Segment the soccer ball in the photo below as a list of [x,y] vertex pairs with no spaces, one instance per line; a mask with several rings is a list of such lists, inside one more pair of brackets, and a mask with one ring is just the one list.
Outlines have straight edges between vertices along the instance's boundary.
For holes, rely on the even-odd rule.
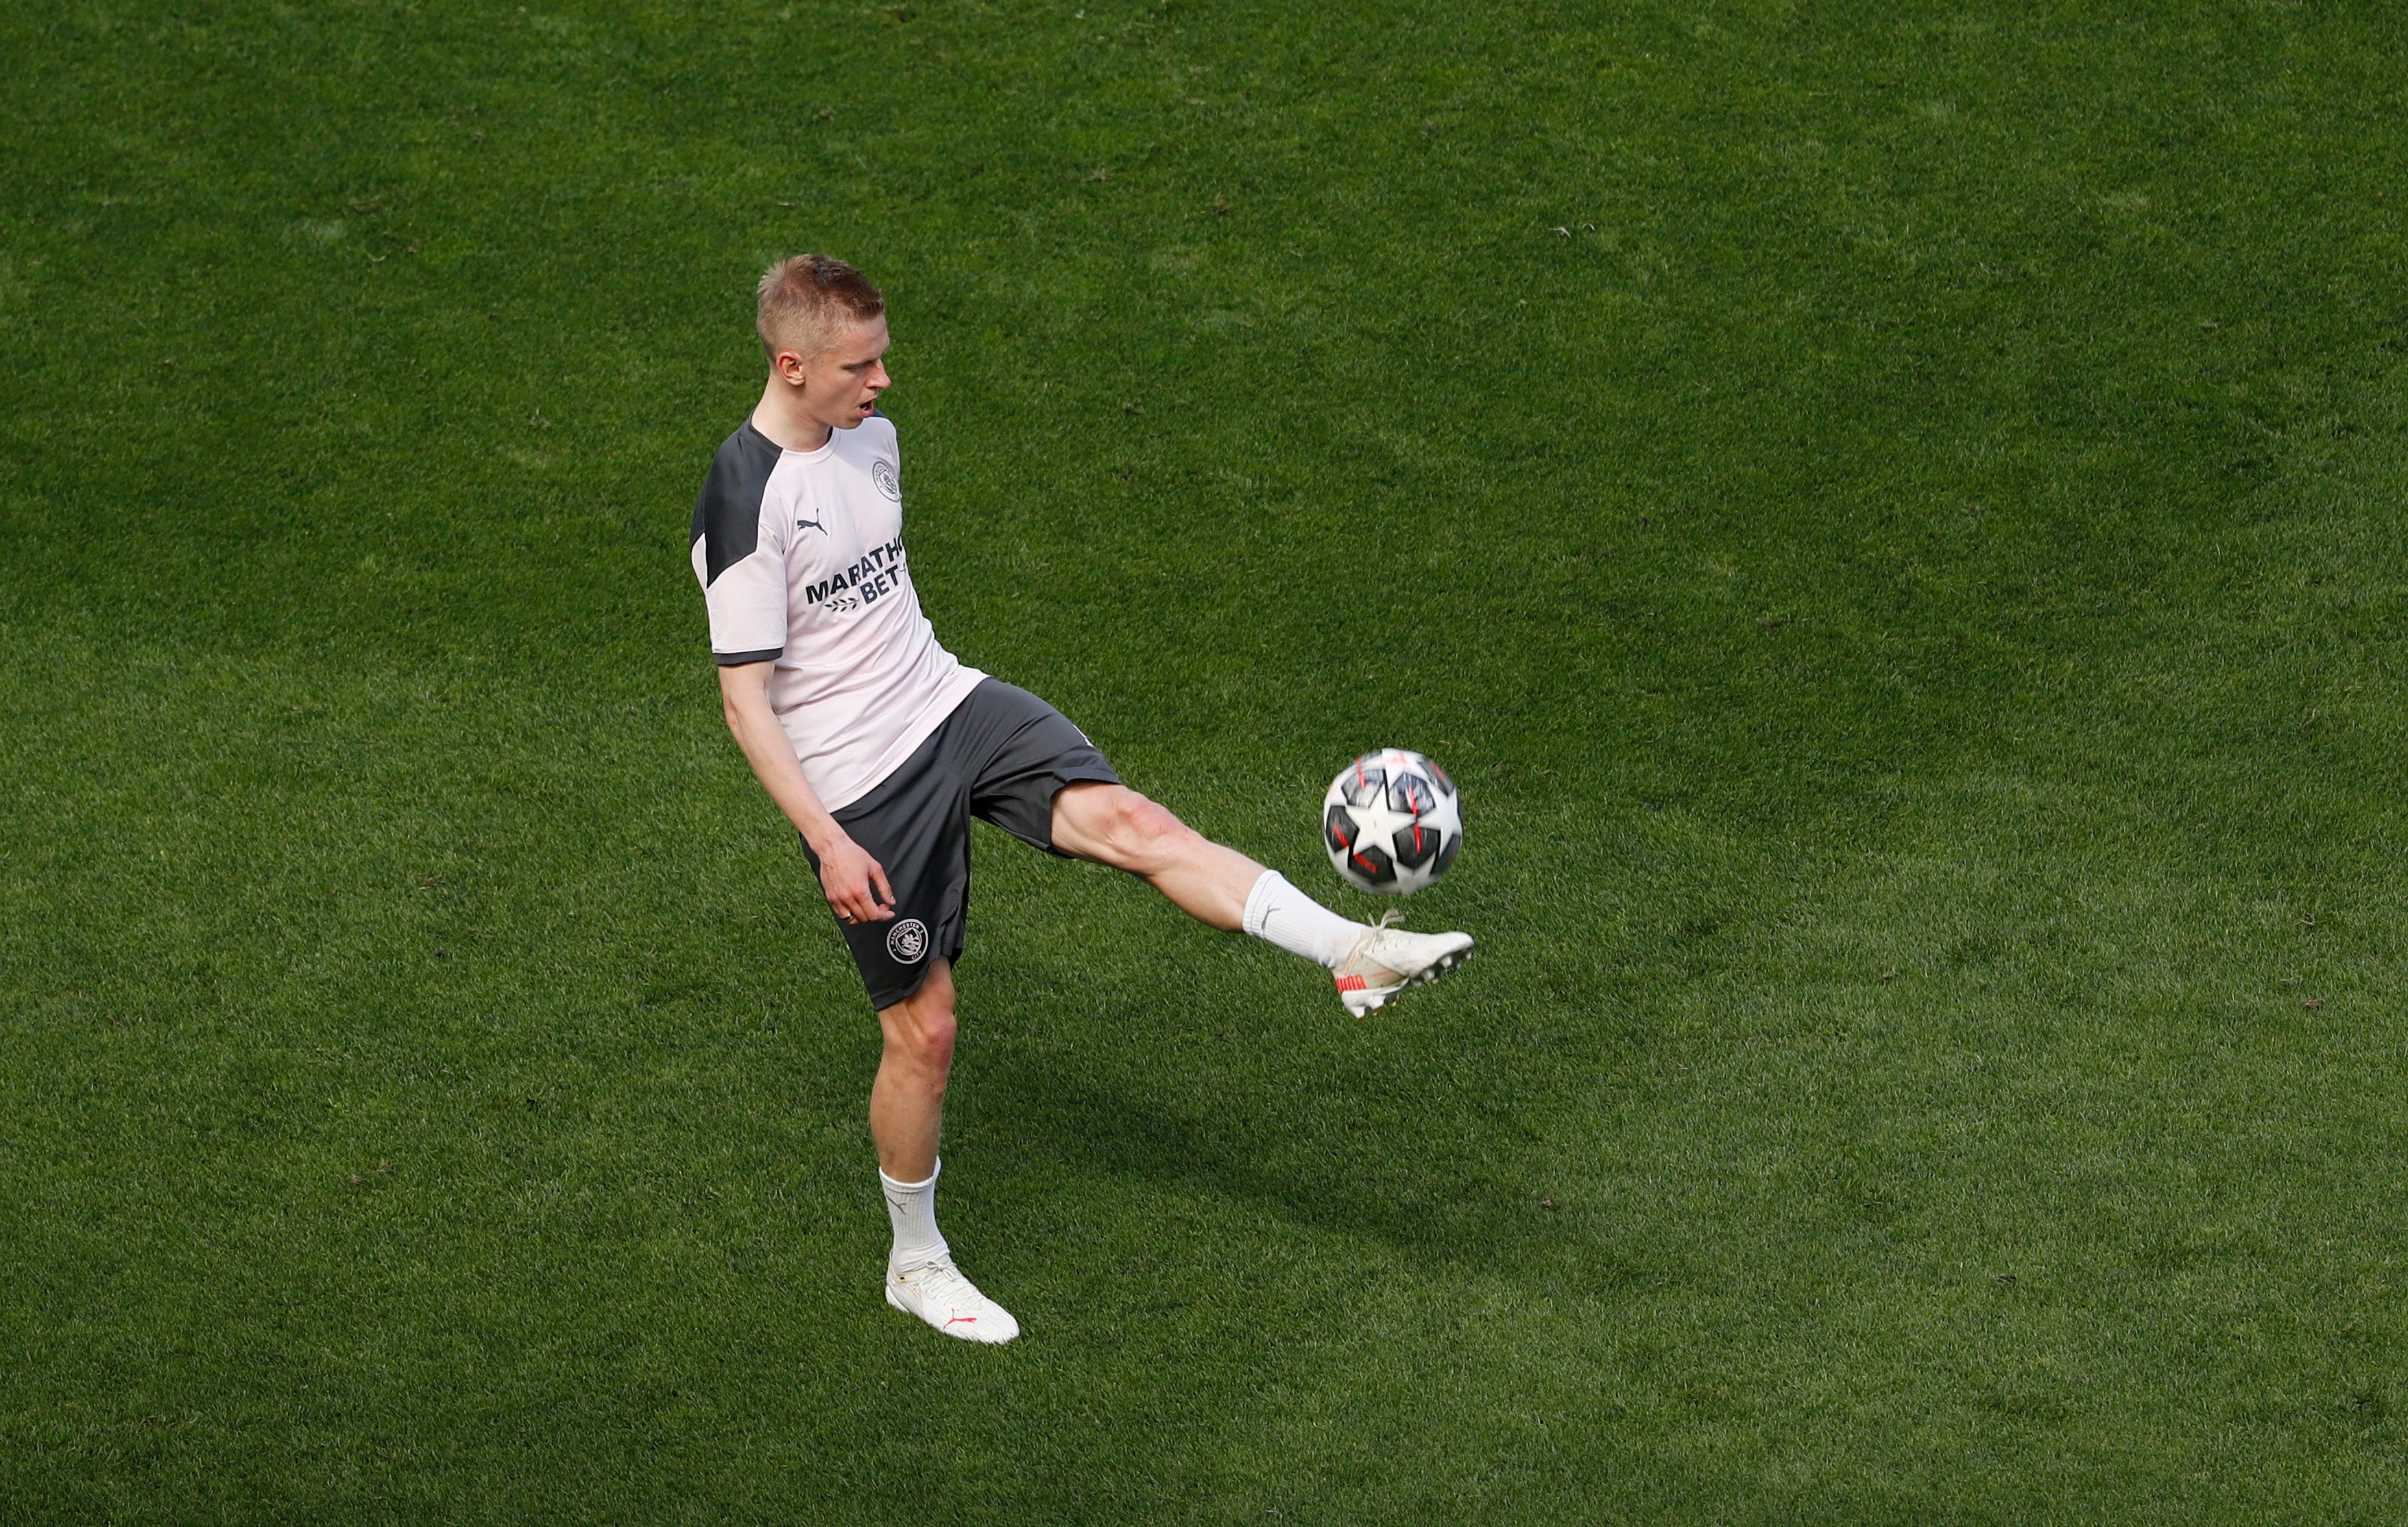
[[1331,862],[1342,877],[1360,890],[1403,896],[1426,887],[1445,872],[1455,858],[1461,841],[1460,801],[1455,784],[1438,765],[1421,754],[1391,748],[1362,756],[1339,774],[1326,794],[1323,836]]

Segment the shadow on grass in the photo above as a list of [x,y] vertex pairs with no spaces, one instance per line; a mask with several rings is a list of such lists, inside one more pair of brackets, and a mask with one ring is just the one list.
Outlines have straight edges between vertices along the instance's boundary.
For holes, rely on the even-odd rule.
[[1484,1274],[1541,1283],[1559,1294],[1590,1295],[1668,1281],[1673,1271],[1608,1241],[1586,1212],[1552,1203],[1549,1188],[1510,1170],[1530,1148],[1529,1135],[1508,1119],[1457,1116],[1442,1150],[1425,1139],[1390,1150],[1395,1135],[1355,1128],[1349,1102],[1299,1081],[1280,1103],[1233,1095],[1197,1108],[1088,1073],[1069,1076],[1016,1059],[978,1078],[979,1112],[1000,1121],[998,1144],[1025,1158],[1051,1160],[1082,1175],[1108,1175],[1198,1189],[1267,1211],[1311,1230],[1376,1241],[1424,1269],[1475,1267]]

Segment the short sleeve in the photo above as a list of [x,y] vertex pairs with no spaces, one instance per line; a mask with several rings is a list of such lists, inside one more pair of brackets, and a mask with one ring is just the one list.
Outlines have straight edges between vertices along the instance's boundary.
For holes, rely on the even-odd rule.
[[711,645],[717,661],[722,667],[771,660],[782,655],[787,634],[787,581],[782,558],[764,537],[752,553],[722,569],[719,577],[707,583],[706,593]]
[[695,573],[704,589],[712,650],[719,665],[729,666],[771,660],[782,655],[787,636],[787,583],[781,535],[783,519],[769,514],[768,479],[779,460],[778,449],[755,432],[741,428],[720,448],[699,497],[693,522],[692,556]]

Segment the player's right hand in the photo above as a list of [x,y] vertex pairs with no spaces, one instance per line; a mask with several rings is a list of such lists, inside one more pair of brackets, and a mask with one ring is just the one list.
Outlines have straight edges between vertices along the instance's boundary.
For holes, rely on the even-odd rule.
[[840,923],[856,924],[893,919],[895,897],[882,866],[849,837],[839,835],[820,856],[819,874],[826,900]]

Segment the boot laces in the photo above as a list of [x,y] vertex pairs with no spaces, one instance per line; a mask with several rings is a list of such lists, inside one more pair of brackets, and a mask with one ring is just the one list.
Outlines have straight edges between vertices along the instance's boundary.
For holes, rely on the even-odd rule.
[[905,1274],[906,1279],[919,1289],[924,1298],[931,1298],[954,1308],[973,1308],[983,1298],[948,1255]]
[[1369,976],[1375,970],[1391,979],[1376,985],[1385,986],[1403,979],[1403,974],[1381,959],[1379,952],[1386,942],[1383,936],[1401,915],[1400,910],[1391,909],[1383,913],[1375,923],[1369,925],[1340,969]]

